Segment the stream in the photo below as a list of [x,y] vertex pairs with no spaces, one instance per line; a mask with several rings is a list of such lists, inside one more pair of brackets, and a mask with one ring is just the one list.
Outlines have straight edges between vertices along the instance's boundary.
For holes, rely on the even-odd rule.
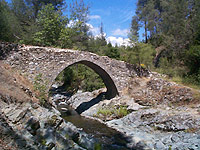
[[[65,121],[70,122],[79,128],[82,128],[84,132],[93,137],[101,144],[101,148],[104,150],[128,150],[131,149],[126,146],[129,142],[128,137],[126,137],[121,133],[113,129],[108,127],[104,124],[96,120],[87,118],[80,115],[74,110],[68,106],[66,105],[60,105],[62,106],[57,108],[61,112],[61,116]],[[62,100],[65,96],[66,99],[69,99],[69,97],[67,98],[66,93],[61,93],[63,92],[57,93],[57,91],[55,95],[55,92],[52,96],[53,100],[58,99],[59,96]],[[66,107],[67,112],[63,111]],[[62,102],[61,102],[62,104],[64,103]]]
[[104,124],[99,122],[99,121],[94,120],[83,117],[77,114],[78,115],[73,115],[69,116],[64,114],[63,113],[61,117],[67,121],[73,123],[76,127],[81,128],[82,128],[84,132],[90,135],[99,141],[99,142],[102,146],[103,149],[114,150],[126,150],[130,149],[126,147],[127,142],[128,144],[128,139],[119,132],[113,129],[108,127]]

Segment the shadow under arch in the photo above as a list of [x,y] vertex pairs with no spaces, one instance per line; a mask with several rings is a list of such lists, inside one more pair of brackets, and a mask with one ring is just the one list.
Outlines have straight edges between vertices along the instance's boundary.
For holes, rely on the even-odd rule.
[[114,82],[108,73],[102,68],[96,64],[92,62],[86,60],[82,60],[80,61],[79,61],[69,65],[70,66],[65,67],[67,68],[73,65],[78,64],[82,64],[87,66],[96,72],[102,79],[107,89],[106,94],[106,98],[109,99],[113,98],[117,95],[119,95],[119,93],[116,86]]

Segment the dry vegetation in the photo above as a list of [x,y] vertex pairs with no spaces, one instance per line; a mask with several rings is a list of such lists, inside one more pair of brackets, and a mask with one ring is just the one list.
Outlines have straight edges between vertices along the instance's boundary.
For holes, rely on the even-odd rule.
[[16,103],[30,102],[31,101],[38,102],[38,100],[34,97],[33,88],[32,84],[24,77],[18,73],[18,71],[11,69],[11,67],[9,65],[5,64],[1,61],[0,62],[0,149],[3,150],[13,150],[20,149],[15,146],[9,144],[13,142],[13,138],[11,133],[5,133],[4,134],[5,128],[7,132],[7,127],[5,118],[1,115],[1,108],[5,106],[5,104]]
[[153,77],[149,78],[137,78],[132,80],[129,84],[130,86],[128,90],[128,94],[135,99],[135,102],[140,103],[138,104],[149,106],[163,104],[171,105],[175,106],[186,105],[191,105],[199,104],[200,102],[200,91],[184,86],[176,84],[177,83],[170,82],[161,78],[158,78]]
[[37,101],[36,97],[35,99],[32,92],[33,90],[32,84],[15,70],[11,69],[11,68],[9,65],[5,64],[1,61],[0,62],[0,99],[7,103],[17,102],[20,103],[26,102],[31,100],[37,102]]

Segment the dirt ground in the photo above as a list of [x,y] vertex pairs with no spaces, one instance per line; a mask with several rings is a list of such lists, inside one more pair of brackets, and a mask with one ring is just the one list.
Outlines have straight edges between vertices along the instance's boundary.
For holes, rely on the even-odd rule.
[[34,98],[33,93],[33,87],[31,83],[16,70],[11,69],[11,68],[9,65],[5,64],[1,61],[0,62],[0,100],[1,100],[7,103],[21,103],[29,101],[38,101]]
[[18,148],[12,144],[10,143],[13,143],[13,138],[11,133],[7,133],[8,129],[9,131],[9,127],[10,126],[6,125],[6,121],[4,117],[3,117],[1,113],[1,109],[7,104],[14,103],[20,103],[32,101],[37,102],[39,101],[34,97],[33,91],[33,88],[30,82],[23,77],[17,70],[13,70],[9,65],[5,64],[1,61],[0,62],[0,150],[17,150]]

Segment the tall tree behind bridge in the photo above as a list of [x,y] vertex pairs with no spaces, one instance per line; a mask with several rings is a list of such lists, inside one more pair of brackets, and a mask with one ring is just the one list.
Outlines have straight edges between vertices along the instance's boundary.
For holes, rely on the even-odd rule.
[[36,45],[51,46],[59,46],[58,43],[59,45],[58,39],[59,41],[60,35],[61,33],[67,24],[68,23],[68,19],[64,16],[62,15],[62,11],[57,11],[55,10],[53,5],[52,4],[48,4],[44,6],[43,7],[43,8],[39,11],[37,20],[38,30],[39,31],[34,34],[34,41]]
[[28,44],[32,44],[32,38],[35,32],[37,32],[38,28],[36,22],[38,15],[39,9],[40,11],[42,7],[48,4],[52,4],[55,10],[57,10],[63,7],[64,5],[64,0],[12,0],[12,2],[10,8],[15,17],[14,21],[15,27],[14,25],[12,26],[13,30],[13,34],[15,37],[16,41],[20,41],[23,43]]
[[5,1],[6,0],[0,0],[0,40],[5,41],[13,41],[14,39],[14,37],[12,33],[11,23],[10,20],[13,16],[8,5]]
[[72,38],[73,43],[77,43],[74,46],[75,50],[76,48],[82,50],[87,50],[88,46],[89,34],[88,36],[89,29],[89,25],[88,27],[87,23],[89,19],[89,6],[85,4],[83,0],[78,0],[80,1],[74,0],[76,1],[72,1],[72,3],[70,5],[70,12],[71,28],[74,32],[76,34],[73,34],[71,38]]
[[[193,42],[195,38],[194,36],[198,29],[198,25],[200,24],[199,18],[200,14],[199,15],[199,10],[200,0],[175,0],[171,1],[167,0],[138,0],[137,7],[136,15],[137,16],[133,17],[133,22],[137,20],[134,18],[138,18],[137,21],[140,26],[140,28],[144,28],[145,32],[145,42],[149,42],[156,47],[160,47],[161,46],[165,48],[162,50],[167,50],[169,55],[174,56],[179,58],[179,59],[185,55],[185,52]],[[135,24],[132,24],[131,29],[135,29]],[[136,32],[136,30],[132,30],[132,33]]]

